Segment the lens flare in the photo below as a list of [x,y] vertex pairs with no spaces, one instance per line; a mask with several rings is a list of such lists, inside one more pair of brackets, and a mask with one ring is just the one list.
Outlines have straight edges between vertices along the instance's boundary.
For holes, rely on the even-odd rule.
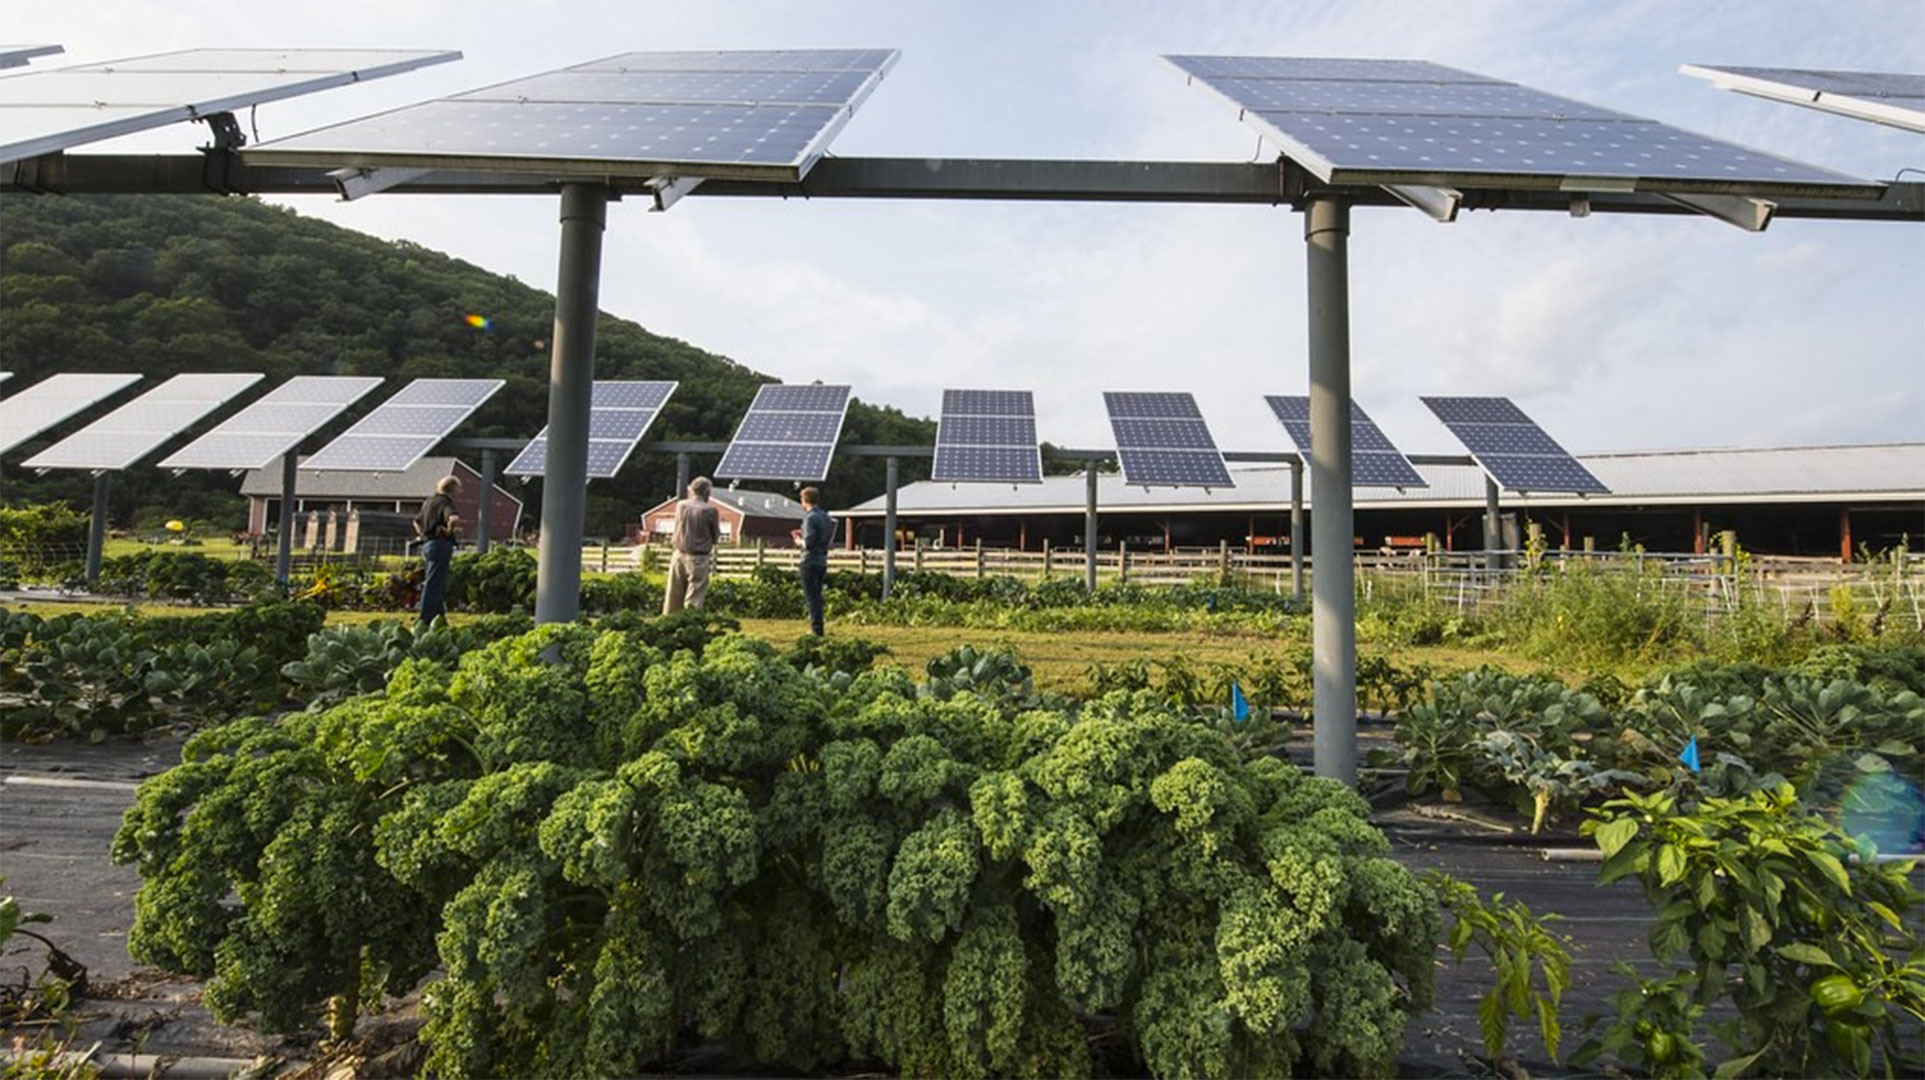
[[1862,843],[1869,842],[1879,853],[1896,854],[1925,850],[1925,796],[1903,778],[1889,771],[1862,774],[1847,788],[1840,802],[1840,827]]
[[491,322],[486,316],[471,313],[464,316],[464,320],[471,328],[486,330],[491,328]]

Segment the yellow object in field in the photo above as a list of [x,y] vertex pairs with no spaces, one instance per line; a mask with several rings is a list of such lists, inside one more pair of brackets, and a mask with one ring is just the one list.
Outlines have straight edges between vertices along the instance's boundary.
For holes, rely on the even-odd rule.
[[168,531],[177,533],[184,531],[185,525],[181,520],[175,519],[166,522],[165,527]]

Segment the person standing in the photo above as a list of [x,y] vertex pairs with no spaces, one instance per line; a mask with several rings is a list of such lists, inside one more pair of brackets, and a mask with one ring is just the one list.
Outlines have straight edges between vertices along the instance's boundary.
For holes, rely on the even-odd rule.
[[699,608],[704,605],[712,571],[713,549],[720,537],[719,511],[709,499],[713,484],[705,477],[695,477],[688,486],[686,498],[676,506],[672,540],[672,553],[662,612],[666,615],[682,610],[685,606]]
[[813,636],[822,636],[824,632],[824,612],[823,589],[828,569],[828,551],[834,530],[833,520],[821,506],[819,489],[812,486],[801,489],[800,498],[806,513],[801,531],[802,555],[799,566],[800,580]]
[[414,523],[415,532],[420,539],[424,565],[419,606],[419,621],[428,625],[444,614],[446,591],[451,572],[451,560],[459,536],[460,520],[453,497],[460,492],[462,485],[458,477],[449,474],[438,481],[435,493],[425,501]]

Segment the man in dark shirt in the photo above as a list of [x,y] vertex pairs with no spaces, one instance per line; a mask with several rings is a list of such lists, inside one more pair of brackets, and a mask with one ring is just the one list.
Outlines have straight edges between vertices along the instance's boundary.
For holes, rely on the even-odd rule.
[[813,634],[820,637],[824,632],[823,587],[828,568],[828,550],[834,531],[833,519],[820,505],[820,494],[817,488],[812,486],[801,489],[800,497],[805,513],[802,531],[802,555],[799,569],[801,584]]
[[712,571],[713,549],[720,537],[718,508],[710,501],[712,485],[708,478],[698,476],[688,485],[687,496],[676,508],[672,539],[672,553],[662,612],[667,615],[682,610],[684,606],[699,608],[704,605]]
[[459,534],[460,519],[455,510],[454,496],[461,490],[461,481],[450,474],[438,481],[436,493],[427,499],[414,523],[416,534],[421,538],[424,572],[420,594],[419,617],[421,623],[428,624],[443,615],[452,557]]

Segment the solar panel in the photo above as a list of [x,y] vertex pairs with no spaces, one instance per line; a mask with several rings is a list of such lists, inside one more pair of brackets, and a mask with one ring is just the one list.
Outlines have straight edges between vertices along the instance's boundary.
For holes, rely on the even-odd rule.
[[795,50],[685,53],[629,53],[516,80],[265,143],[244,155],[255,163],[535,172],[550,176],[717,177],[799,181],[896,60],[895,50]]
[[141,375],[119,374],[55,374],[0,401],[0,453],[4,453],[76,414],[140,381]]
[[23,66],[33,59],[43,56],[58,54],[65,50],[59,45],[0,45],[0,68],[6,68]]
[[[1350,405],[1350,421],[1352,448],[1352,486],[1428,487],[1427,483],[1353,399]],[[1299,451],[1307,457],[1311,451],[1310,398],[1302,395],[1267,395],[1265,399]]]
[[1104,401],[1116,439],[1125,482],[1134,485],[1202,486],[1212,488],[1234,486],[1223,459],[1190,393],[1104,392]]
[[306,470],[401,472],[427,453],[504,385],[503,379],[418,379],[390,398],[300,465]]
[[1248,57],[1168,56],[1191,82],[1207,87],[1237,106],[1244,120],[1278,141],[1287,156],[1329,184],[1411,184],[1457,187],[1535,187],[1770,195],[1873,196],[1879,185],[1681,130],[1652,120],[1604,109],[1499,80],[1426,62],[1390,60]]
[[1420,399],[1439,418],[1493,480],[1506,489],[1521,492],[1570,492],[1580,494],[1609,494],[1608,489],[1508,399],[1492,397],[1424,397]]
[[1033,392],[1025,390],[984,390],[950,389],[944,391],[931,480],[953,482],[1038,483],[1042,481]]
[[[678,384],[672,381],[597,381],[592,385],[587,477],[608,478],[617,474]],[[545,476],[548,428],[544,428],[503,471],[511,476]]]
[[295,376],[161,462],[160,468],[245,470],[264,467],[286,453],[380,384],[382,378],[353,376]]
[[1925,75],[1875,72],[1688,64],[1681,67],[1683,73],[1708,79],[1717,87],[1925,133]]
[[25,467],[37,469],[82,469],[96,471],[118,471],[133,465],[265,377],[262,373],[179,374],[24,462]]
[[85,65],[0,75],[0,162],[24,159],[84,144],[394,74],[460,58],[459,52],[411,50],[253,49],[197,49]]
[[841,385],[768,385],[760,387],[748,413],[738,426],[715,472],[722,478],[806,481],[824,480],[847,409],[851,388]]

